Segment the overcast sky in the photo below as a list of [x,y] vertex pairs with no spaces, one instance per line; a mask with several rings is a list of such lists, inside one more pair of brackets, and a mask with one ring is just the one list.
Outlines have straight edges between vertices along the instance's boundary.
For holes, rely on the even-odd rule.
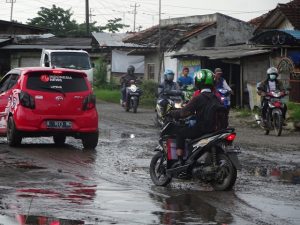
[[[291,1],[289,0],[161,0],[162,7],[161,12],[162,12],[161,19],[196,15],[211,14],[217,12],[221,13],[246,21],[259,16],[275,8],[278,3],[286,3]],[[97,25],[105,25],[108,19],[122,18],[124,23],[131,26],[126,31],[132,31],[134,22],[134,5],[136,5],[137,14],[136,15],[136,27],[142,26],[143,29],[158,24],[159,0],[89,0],[89,6],[91,10],[91,21],[97,21]],[[85,0],[0,0],[0,19],[8,21],[10,20],[11,8],[11,3],[6,2],[16,1],[13,5],[13,19],[19,22],[26,23],[27,19],[36,17],[41,7],[51,8],[53,4],[66,10],[70,8],[73,13],[73,18],[79,23],[83,23],[85,20]]]

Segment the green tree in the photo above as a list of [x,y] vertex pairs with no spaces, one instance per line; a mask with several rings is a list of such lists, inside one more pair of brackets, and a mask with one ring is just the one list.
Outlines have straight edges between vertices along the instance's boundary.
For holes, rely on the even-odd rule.
[[71,11],[71,9],[65,10],[53,4],[51,9],[43,7],[41,7],[41,9],[38,13],[38,17],[36,17],[32,19],[28,19],[28,20],[27,24],[35,26],[45,27],[50,28],[54,35],[65,35],[74,32],[78,30],[78,25],[75,20],[72,20],[71,17],[73,14]]
[[[30,25],[42,27],[46,27],[50,29],[54,35],[61,36],[86,36],[86,23],[79,24],[71,18],[73,15],[71,9],[65,10],[53,4],[51,9],[43,7],[42,6],[40,11],[38,11],[38,16],[34,18],[28,20],[27,24]],[[109,22],[104,26],[96,26],[96,21],[89,24],[89,28],[90,32],[102,32],[106,31],[114,33],[119,31],[119,30],[130,26],[121,23],[121,18],[116,18],[107,21]]]
[[129,27],[129,25],[126,25],[119,22],[123,19],[119,18],[114,18],[116,19],[112,19],[108,20],[108,23],[104,26],[100,28],[104,31],[106,30],[113,33],[117,32],[121,29],[126,28],[124,27]]

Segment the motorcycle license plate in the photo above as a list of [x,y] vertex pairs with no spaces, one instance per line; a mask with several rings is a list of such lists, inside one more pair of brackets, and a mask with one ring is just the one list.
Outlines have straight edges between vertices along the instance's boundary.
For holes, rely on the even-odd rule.
[[59,121],[53,120],[49,120],[45,122],[47,123],[46,124],[47,128],[65,129],[68,129],[72,128],[72,122],[70,121]]

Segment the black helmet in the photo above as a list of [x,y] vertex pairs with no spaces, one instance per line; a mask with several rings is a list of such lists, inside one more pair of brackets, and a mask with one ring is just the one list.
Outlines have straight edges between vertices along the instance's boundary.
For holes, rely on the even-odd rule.
[[134,74],[135,68],[133,65],[129,65],[127,69],[127,73],[130,74]]

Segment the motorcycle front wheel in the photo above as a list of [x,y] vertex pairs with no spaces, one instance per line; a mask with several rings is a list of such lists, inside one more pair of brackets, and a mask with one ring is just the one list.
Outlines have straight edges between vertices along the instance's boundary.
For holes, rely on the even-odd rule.
[[222,191],[231,190],[235,183],[237,176],[237,171],[228,157],[223,153],[219,153],[221,154],[217,154],[217,167],[216,176],[214,180],[211,184],[214,190],[218,191]]
[[278,113],[274,113],[273,118],[273,124],[275,132],[277,136],[280,136],[282,131],[282,116]]
[[132,106],[134,114],[135,113],[137,113],[138,103],[137,99],[133,99],[135,100],[131,100],[132,102]]
[[165,155],[161,152],[157,152],[153,157],[150,164],[150,175],[151,179],[155,185],[160,186],[164,186],[168,185],[171,181],[172,178],[168,176],[166,172],[167,168],[167,160]]

